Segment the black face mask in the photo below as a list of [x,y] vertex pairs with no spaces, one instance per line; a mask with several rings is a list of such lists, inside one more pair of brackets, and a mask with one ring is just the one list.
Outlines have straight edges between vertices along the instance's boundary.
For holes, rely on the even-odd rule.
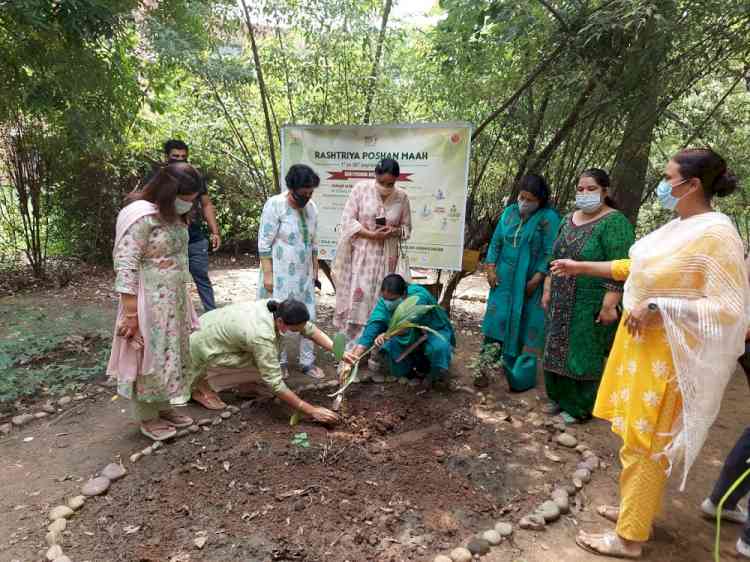
[[306,196],[299,193],[294,189],[291,193],[292,198],[296,204],[300,207],[304,207],[311,199],[311,195]]

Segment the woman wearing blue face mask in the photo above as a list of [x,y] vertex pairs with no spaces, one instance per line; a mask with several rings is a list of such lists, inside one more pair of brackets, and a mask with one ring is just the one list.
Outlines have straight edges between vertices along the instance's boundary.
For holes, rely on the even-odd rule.
[[[485,268],[490,290],[482,328],[485,352],[502,355],[502,362],[512,390],[522,391],[535,385],[536,356],[541,353],[544,343],[544,312],[541,306],[544,280],[547,274],[553,243],[561,220],[556,210],[548,206],[551,190],[540,175],[529,174],[521,178],[517,203],[506,208],[497,225],[487,253]],[[475,385],[482,386],[488,381],[475,378]],[[532,376],[520,377],[521,367]]]
[[[422,377],[428,385],[444,377],[449,368],[456,342],[453,328],[446,312],[440,307],[433,309],[413,322],[429,327],[441,334],[443,339],[427,331],[426,339],[415,350],[399,361],[403,353],[421,338],[422,334],[417,329],[409,329],[404,333],[389,340],[385,340],[384,336],[393,313],[401,302],[408,297],[417,296],[419,305],[436,305],[437,301],[425,288],[415,284],[408,284],[399,274],[389,274],[384,279],[381,286],[381,295],[353,351],[353,356],[359,356],[375,343],[381,347],[381,353],[387,360],[391,374],[397,378],[404,377],[416,382],[418,377]],[[371,379],[376,382],[383,382],[383,377],[376,372]]]
[[[738,188],[737,178],[728,170],[725,160],[709,148],[680,150],[667,164],[658,191],[659,202],[677,213],[677,218],[636,242],[630,251],[629,258],[609,263],[584,263],[568,260],[551,263],[555,277],[589,275],[625,281],[624,313],[603,378],[593,415],[611,422],[612,431],[622,437],[619,504],[599,507],[598,514],[617,524],[615,530],[599,534],[580,532],[576,543],[587,551],[619,558],[639,558],[652,530],[652,524],[661,507],[668,477],[675,462],[683,461],[682,488],[718,414],[727,383],[736,370],[738,357],[743,353],[750,315],[750,287],[743,258],[743,243],[731,219],[711,207],[712,198],[728,196]],[[742,494],[740,489],[728,499],[723,516],[735,520],[747,518],[736,506]],[[727,487],[723,487],[701,506],[704,512],[715,517],[718,500]],[[736,546],[741,557],[750,559],[750,533],[743,534]],[[748,466],[742,457],[739,473]]]
[[[622,283],[583,276],[576,278],[547,277],[542,303],[548,312],[544,356],[545,383],[549,402],[544,411],[551,414],[560,412],[567,423],[590,419],[607,357],[614,338],[623,288]],[[633,227],[624,215],[616,209],[608,194],[610,182],[606,172],[595,168],[584,171],[579,178],[576,193],[576,210],[563,220],[553,250],[553,259],[570,259],[590,261],[609,261],[626,257],[634,239]]]
[[120,299],[111,355],[107,371],[109,376],[117,380],[118,394],[132,401],[134,415],[140,423],[141,432],[153,440],[168,439],[176,434],[177,429],[191,425],[192,419],[171,409],[170,403],[185,403],[190,399],[192,383],[188,346],[189,336],[197,321],[186,282],[188,278],[188,231],[186,214],[191,211],[193,202],[199,195],[202,185],[202,178],[190,164],[179,162],[162,167],[140,192],[134,192],[128,197],[129,202],[118,214],[113,255],[116,274],[115,289]]

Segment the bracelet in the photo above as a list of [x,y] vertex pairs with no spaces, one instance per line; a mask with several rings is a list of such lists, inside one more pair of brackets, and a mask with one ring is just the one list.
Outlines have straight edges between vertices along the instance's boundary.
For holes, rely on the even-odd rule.
[[129,318],[137,318],[138,314],[137,311],[136,313],[132,313],[128,314],[129,313],[124,314],[124,317]]

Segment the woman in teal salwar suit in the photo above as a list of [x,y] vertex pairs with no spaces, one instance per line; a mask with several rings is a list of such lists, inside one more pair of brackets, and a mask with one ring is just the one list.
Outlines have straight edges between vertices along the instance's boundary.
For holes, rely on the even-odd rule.
[[418,329],[412,328],[397,336],[387,340],[383,336],[387,329],[393,313],[401,302],[410,297],[417,296],[419,305],[437,305],[437,301],[423,286],[408,283],[398,274],[389,274],[384,279],[381,286],[381,295],[374,308],[353,353],[358,356],[375,344],[380,345],[380,352],[386,359],[391,375],[398,378],[405,377],[411,380],[422,378],[427,385],[445,377],[450,365],[454,348],[456,343],[453,327],[445,310],[438,306],[415,320],[417,324],[429,327],[440,335],[425,331],[426,339],[399,362],[400,357],[423,336]]
[[485,262],[487,278],[491,288],[482,327],[485,348],[492,343],[502,350],[502,362],[512,390],[526,390],[535,384],[536,357],[544,348],[545,313],[541,305],[543,286],[560,220],[556,210],[548,206],[550,191],[544,179],[537,175],[526,175],[521,180],[517,203],[510,205],[503,213],[494,233]]

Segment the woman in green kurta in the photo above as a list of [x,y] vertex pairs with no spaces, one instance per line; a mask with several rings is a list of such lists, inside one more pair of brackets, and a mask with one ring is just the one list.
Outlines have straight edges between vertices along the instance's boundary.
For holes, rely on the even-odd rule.
[[[302,302],[288,299],[280,303],[270,300],[234,304],[208,312],[200,318],[200,329],[190,336],[190,353],[194,379],[199,381],[193,392],[194,399],[212,409],[224,407],[216,392],[234,387],[255,387],[259,382],[288,405],[320,422],[331,423],[338,419],[335,413],[323,407],[317,407],[302,400],[287,387],[282,377],[282,369],[279,359],[279,337],[288,331],[298,333],[330,352],[334,345],[329,337],[309,321],[310,317],[309,311]],[[208,374],[210,368],[220,369],[218,374]],[[345,354],[344,361],[352,363],[351,355]]]
[[[391,375],[397,378],[405,377],[412,382],[422,377],[426,385],[431,386],[433,382],[444,378],[449,369],[456,341],[453,327],[445,310],[437,305],[435,298],[423,287],[416,284],[409,284],[399,275],[394,273],[386,276],[381,284],[381,295],[352,353],[356,356],[360,356],[375,343],[380,347],[380,352],[387,360]],[[387,340],[382,335],[387,331],[392,316],[398,305],[406,299],[416,296],[418,305],[436,306],[431,310],[415,319],[415,323],[428,327],[435,332],[426,332],[424,341],[419,344],[422,335],[418,329],[412,328],[399,335]],[[405,356],[404,355],[415,343],[419,345]],[[379,382],[377,373],[372,377],[375,382]]]
[[544,179],[536,174],[522,177],[517,203],[509,206],[503,213],[492,238],[485,263],[488,282],[491,288],[482,328],[485,339],[485,347],[495,343],[497,349],[502,349],[502,361],[512,389],[523,390],[530,388],[528,384],[517,386],[514,376],[514,369],[521,355],[533,360],[530,372],[535,372],[535,355],[542,352],[544,341],[544,312],[541,306],[544,279],[547,274],[553,243],[557,232],[560,219],[556,210],[548,206],[550,191]]
[[[590,419],[606,360],[613,342],[619,316],[618,309],[622,294],[622,284],[590,277],[565,278],[553,276],[547,278],[542,302],[548,312],[544,358],[546,391],[551,402],[544,408],[547,413],[561,413],[566,422]],[[579,179],[576,194],[576,211],[566,217],[563,222],[553,248],[553,259],[571,259],[579,261],[609,261],[626,258],[634,239],[633,227],[624,215],[615,209],[613,201],[608,197],[609,177],[602,169],[585,170]]]

